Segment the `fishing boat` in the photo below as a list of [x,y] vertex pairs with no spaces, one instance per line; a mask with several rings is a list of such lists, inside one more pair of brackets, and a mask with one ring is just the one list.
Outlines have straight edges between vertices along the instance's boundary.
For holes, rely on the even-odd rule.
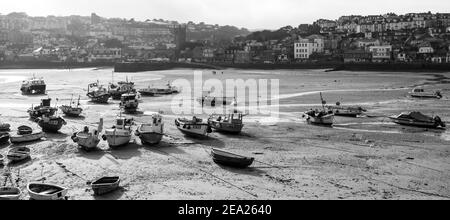
[[88,126],[86,126],[83,131],[74,133],[74,135],[70,138],[81,147],[88,151],[97,148],[98,145],[100,141],[99,134],[102,132],[103,128],[103,118],[101,118],[99,123],[98,128],[90,131]]
[[158,114],[154,114],[156,115],[152,115],[152,122],[147,124],[143,124],[139,125],[135,133],[135,135],[139,137],[141,140],[142,144],[146,144],[153,145],[160,143],[164,135],[164,124],[162,120],[162,116]]
[[175,120],[175,124],[178,129],[184,134],[189,136],[198,137],[206,137],[208,133],[212,133],[212,129],[208,123],[204,123],[203,120],[198,118],[194,116],[191,120],[184,118],[179,118]]
[[214,162],[221,165],[233,167],[238,168],[246,168],[250,166],[254,161],[256,159],[252,158],[243,156],[232,153],[214,148],[213,147],[211,154]]
[[136,99],[137,94],[135,93],[130,93],[126,94],[123,94],[121,98],[120,107],[124,109],[125,113],[134,113],[137,111],[139,104],[139,102],[137,98]]
[[29,148],[25,147],[15,147],[8,151],[7,156],[8,159],[12,162],[19,162],[27,159],[30,158],[30,154],[31,150]]
[[208,120],[208,124],[215,130],[220,132],[233,133],[237,134],[241,133],[242,130],[244,126],[243,121],[243,114],[241,113],[232,113],[234,114],[222,115],[212,115]]
[[54,115],[58,109],[53,107],[51,107],[51,100],[53,100],[49,98],[47,99],[42,99],[40,105],[35,107],[32,106],[28,111],[29,114],[31,119],[35,119],[43,116],[44,115]]
[[10,138],[10,134],[6,132],[0,132],[0,145],[6,144],[8,143]]
[[126,119],[125,117],[119,116],[116,120],[116,122],[114,126],[110,129],[106,129],[104,135],[102,136],[104,140],[108,142],[109,146],[113,148],[127,145],[130,142],[132,134],[131,127],[133,123],[133,119]]
[[37,183],[30,183],[27,185],[27,189],[32,200],[61,200],[65,199],[65,197],[68,191],[69,190],[63,187],[51,184]]
[[21,126],[18,128],[17,135],[12,135],[10,138],[11,143],[16,144],[20,143],[36,141],[41,139],[45,137],[45,134],[42,132],[33,133],[33,131],[31,127],[25,126]]
[[109,93],[113,100],[121,100],[122,95],[129,93],[135,93],[136,91],[134,82],[129,82],[127,77],[127,80],[125,81],[118,82],[117,86],[113,83],[112,82],[109,86]]
[[32,78],[22,82],[21,88],[20,89],[23,95],[38,95],[45,94],[46,92],[46,84],[43,79],[44,78],[36,78],[34,75]]
[[333,125],[334,121],[334,113],[331,111],[326,111],[325,107],[326,103],[326,102],[323,98],[322,93],[320,93],[320,95],[322,102],[322,110],[311,110],[304,113],[303,117],[306,117],[306,121],[311,124],[329,126]]
[[155,96],[155,89],[153,89],[150,87],[142,89],[140,89],[139,92],[142,96],[147,96],[151,97]]
[[[177,87],[173,86],[172,85],[169,81],[166,88],[155,88],[153,89],[153,93],[156,95],[168,95],[180,93],[180,91]],[[150,91],[150,86],[149,89]]]
[[84,109],[80,108],[80,99],[81,97],[79,95],[78,101],[75,106],[72,106],[72,104],[76,104],[73,102],[73,94],[71,100],[70,105],[64,105],[60,107],[61,111],[67,116],[72,117],[79,117]]
[[414,88],[409,94],[411,97],[416,98],[428,98],[441,99],[443,97],[440,91],[427,92],[422,88]]
[[59,116],[48,116],[44,115],[37,121],[38,125],[42,128],[43,131],[56,133],[65,125],[67,125],[66,121],[61,117]]
[[9,200],[19,200],[20,196],[21,196],[22,192],[19,187],[0,187],[0,200],[4,200],[2,201]]
[[115,191],[119,188],[120,182],[120,177],[104,177],[92,183],[91,186],[93,190],[95,195],[98,196],[104,195]]
[[10,124],[4,123],[0,123],[0,132],[9,132],[10,130]]
[[393,116],[389,117],[394,123],[402,125],[418,127],[431,128],[436,128],[440,127],[445,128],[446,124],[443,122],[439,116],[433,116],[435,117],[425,115],[420,112],[405,112],[397,116]]
[[104,104],[108,103],[108,101],[110,97],[110,95],[107,89],[105,88],[97,82],[98,83],[93,83],[88,85],[88,90],[87,95],[91,100],[91,102],[95,103]]
[[357,117],[363,114],[367,111],[367,110],[360,106],[341,106],[341,103],[337,101],[336,106],[328,106],[325,108],[329,111],[333,112],[335,116],[350,117]]

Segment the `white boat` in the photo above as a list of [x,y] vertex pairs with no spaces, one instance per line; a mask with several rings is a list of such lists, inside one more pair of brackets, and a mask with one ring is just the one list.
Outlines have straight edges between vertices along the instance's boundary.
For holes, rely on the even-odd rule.
[[19,162],[27,159],[30,158],[30,154],[31,150],[29,148],[25,147],[15,147],[8,151],[7,156],[8,159],[12,162]]
[[76,143],[81,147],[88,151],[97,148],[98,145],[100,141],[99,134],[102,132],[103,128],[103,118],[101,118],[100,121],[98,128],[90,131],[88,127],[85,127],[83,131],[75,133],[71,138]]
[[428,92],[427,92],[422,88],[414,88],[412,92],[409,93],[411,97],[416,98],[430,98],[441,99],[443,97],[440,91]]
[[323,98],[322,93],[320,93],[320,95],[322,103],[322,110],[311,110],[304,113],[303,117],[306,117],[306,121],[311,124],[329,126],[333,125],[334,121],[334,113],[331,111],[326,111],[325,107],[326,103],[326,102]]
[[209,125],[214,129],[220,132],[234,133],[237,134],[241,133],[242,130],[244,126],[243,121],[243,114],[241,113],[232,113],[234,114],[222,115],[212,115],[208,120]]
[[116,123],[115,124],[111,129],[107,129],[105,130],[105,134],[103,135],[103,139],[107,141],[110,147],[114,148],[115,147],[125,146],[126,145],[130,142],[132,134],[131,128],[132,124],[132,120],[120,116],[116,119]]
[[142,144],[147,144],[154,145],[160,143],[164,135],[164,123],[162,120],[162,116],[158,114],[156,114],[152,116],[152,122],[147,124],[141,124],[137,129],[135,133],[135,135],[139,137],[141,140]]
[[0,187],[0,200],[19,200],[20,196],[21,196],[22,192],[19,187]]
[[175,120],[175,124],[180,131],[184,134],[189,136],[198,137],[206,137],[208,133],[209,133],[213,132],[209,124],[203,122],[203,120],[198,118],[194,116],[192,120],[191,120],[184,118],[179,118]]
[[16,134],[18,135],[11,135],[10,140],[11,143],[16,144],[28,142],[31,142],[40,140],[43,138],[45,138],[45,133],[41,132],[36,132],[38,133],[26,134],[22,135]]
[[60,186],[50,184],[36,183],[30,183],[27,185],[27,189],[32,200],[61,200],[65,199],[65,197],[68,191],[69,190],[65,188]]
[[394,123],[402,125],[418,127],[431,128],[436,128],[440,127],[445,128],[446,126],[445,122],[443,122],[439,116],[435,116],[435,117],[425,115],[420,112],[405,112],[397,116],[393,116],[389,117]]

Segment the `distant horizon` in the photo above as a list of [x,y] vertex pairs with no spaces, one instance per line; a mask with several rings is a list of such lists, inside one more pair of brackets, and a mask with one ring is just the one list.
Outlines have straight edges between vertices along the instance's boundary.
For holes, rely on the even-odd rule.
[[105,18],[135,19],[141,21],[156,19],[160,19],[185,23],[191,21],[195,23],[205,22],[207,24],[229,25],[254,31],[267,30],[276,30],[282,27],[289,26],[296,27],[301,24],[311,24],[318,19],[337,20],[340,16],[353,15],[381,15],[389,13],[401,14],[414,13],[425,13],[430,11],[434,13],[450,13],[441,10],[450,9],[450,1],[438,0],[430,0],[425,2],[400,0],[396,1],[384,0],[379,0],[375,2],[369,1],[348,0],[336,2],[331,0],[279,0],[274,3],[272,0],[247,0],[243,1],[233,0],[224,1],[204,0],[167,0],[163,2],[150,0],[130,0],[126,2],[115,0],[80,0],[76,1],[58,0],[42,0],[38,1],[20,0],[3,2],[0,14],[5,15],[15,12],[23,12],[32,17],[45,16],[89,16],[93,13]]

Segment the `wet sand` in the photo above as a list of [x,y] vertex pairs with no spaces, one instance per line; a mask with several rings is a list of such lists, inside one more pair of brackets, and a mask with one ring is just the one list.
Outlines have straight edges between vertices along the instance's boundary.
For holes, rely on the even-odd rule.
[[[79,69],[71,71],[61,70],[0,70],[0,122],[11,124],[13,129],[21,125],[34,125],[28,120],[27,109],[44,97],[21,96],[19,89],[20,81],[34,74],[45,77],[48,87],[48,94],[53,100],[53,104],[68,104],[72,94],[81,94],[84,111],[82,119],[67,119],[68,125],[63,128],[60,134],[48,134],[46,141],[24,144],[32,149],[32,159],[23,163],[9,165],[16,175],[20,168],[20,187],[25,191],[26,182],[40,180],[68,187],[70,199],[400,199],[450,199],[450,131],[406,127],[394,124],[386,117],[406,111],[417,110],[427,114],[437,114],[445,121],[450,122],[450,73],[410,73],[342,72],[326,73],[322,70],[276,71],[226,70],[224,74],[213,75],[210,71],[205,71],[203,78],[234,79],[252,79],[275,78],[280,80],[280,96],[275,98],[279,101],[280,116],[278,124],[273,118],[260,115],[250,115],[244,119],[245,125],[242,135],[237,136],[214,133],[208,139],[199,140],[186,137],[177,130],[173,121],[177,116],[172,113],[169,105],[173,96],[152,97],[144,98],[140,106],[141,114],[131,116],[138,122],[147,122],[153,112],[164,111],[166,135],[159,146],[142,146],[138,138],[133,137],[133,143],[121,149],[111,150],[102,140],[99,151],[87,152],[80,149],[70,139],[71,134],[87,124],[95,126],[101,116],[105,119],[105,127],[110,127],[119,111],[118,101],[112,101],[107,105],[96,105],[89,102],[85,96],[88,83],[98,80],[105,85],[112,80],[112,69]],[[334,128],[320,127],[306,124],[301,113],[311,108],[318,108],[319,92],[323,92],[324,98],[330,103],[340,102],[349,105],[362,105],[369,110],[366,117],[348,118],[336,117]],[[180,77],[192,80],[193,70],[172,70],[140,73],[114,74],[114,81],[125,80],[126,76],[141,88],[150,85],[161,86]],[[256,161],[248,170],[237,170],[216,165],[209,156],[211,146],[254,157]],[[121,190],[104,197],[95,197],[87,183],[99,177],[121,175],[122,181]],[[440,100],[420,100],[408,98],[407,93],[417,85],[424,85],[426,89],[440,89],[445,97]],[[0,153],[5,155],[11,145],[0,146]],[[26,191],[22,199],[29,199]]]

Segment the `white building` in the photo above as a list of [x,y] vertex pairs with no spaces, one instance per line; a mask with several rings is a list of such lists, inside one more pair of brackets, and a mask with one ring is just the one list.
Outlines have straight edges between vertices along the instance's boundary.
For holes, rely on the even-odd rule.
[[390,45],[386,45],[382,46],[373,46],[369,47],[369,50],[372,54],[372,60],[375,62],[381,62],[390,60],[392,55],[392,46]]
[[316,53],[323,53],[324,51],[324,39],[321,37],[317,35],[313,35],[303,39],[301,39],[297,42],[295,42],[294,47],[294,58],[297,59],[309,59],[311,54]]

